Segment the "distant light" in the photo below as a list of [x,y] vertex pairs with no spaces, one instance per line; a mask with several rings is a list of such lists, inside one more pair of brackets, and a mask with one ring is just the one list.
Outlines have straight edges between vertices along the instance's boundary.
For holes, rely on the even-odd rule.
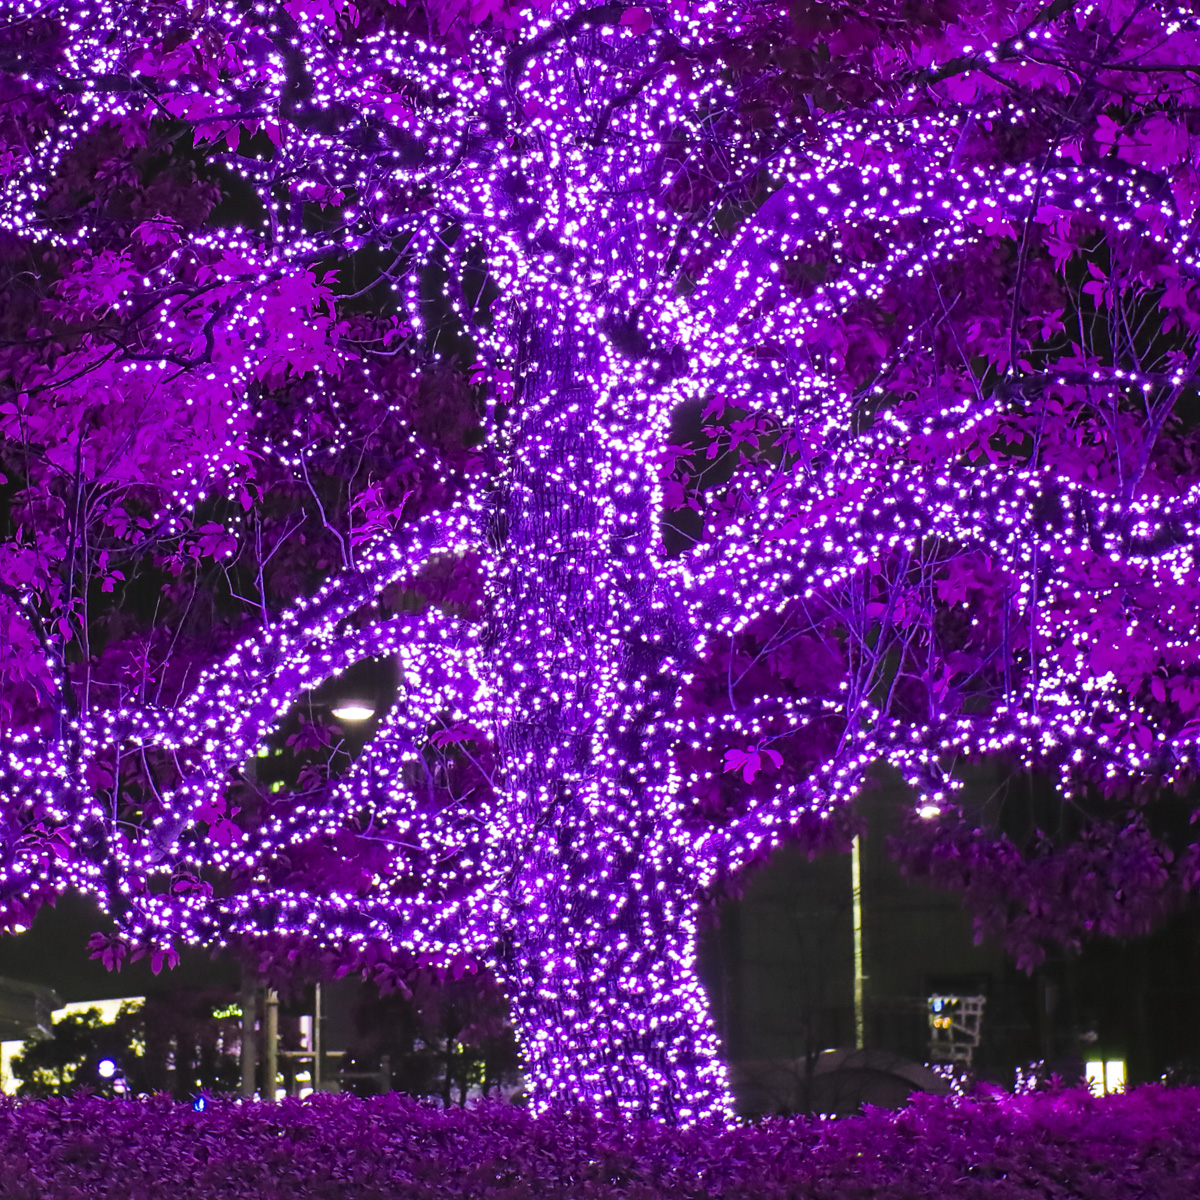
[[117,1074],[117,1065],[113,1059],[106,1058],[100,1060],[97,1065],[97,1072],[103,1079],[111,1079]]
[[361,721],[366,720],[373,716],[375,711],[374,707],[357,701],[351,701],[333,708],[332,715],[340,720],[353,721]]
[[931,819],[941,814],[941,810],[937,805],[931,804],[925,804],[917,810],[917,815],[923,819]]
[[192,1106],[195,1111],[204,1111],[207,1106],[207,1098],[203,1095],[199,1095],[194,1100]]
[[1125,1060],[1109,1060],[1105,1062],[1090,1059],[1085,1065],[1085,1074],[1088,1087],[1094,1095],[1100,1096],[1125,1091]]
[[11,927],[11,931],[15,934],[20,934],[25,932],[28,930],[28,926],[20,923],[14,923]]

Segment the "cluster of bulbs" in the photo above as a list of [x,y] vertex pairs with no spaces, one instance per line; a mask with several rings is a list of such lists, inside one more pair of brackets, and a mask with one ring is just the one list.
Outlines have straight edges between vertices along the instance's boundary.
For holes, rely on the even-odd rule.
[[[264,213],[261,228],[191,230],[146,272],[141,299],[157,299],[163,363],[135,364],[146,386],[161,386],[210,310],[188,307],[175,283],[204,269],[225,289],[219,386],[227,390],[228,441],[182,471],[171,502],[182,510],[222,483],[230,450],[253,436],[246,392],[270,333],[265,315],[317,260],[382,245],[395,259],[385,273],[416,337],[424,331],[423,266],[446,268],[446,299],[481,352],[490,404],[508,411],[494,438],[503,466],[490,486],[375,541],[349,569],[217,661],[176,705],[82,712],[58,742],[22,734],[5,749],[6,808],[28,829],[51,827],[88,852],[60,858],[31,836],[0,869],[0,889],[75,886],[108,899],[134,940],[210,942],[292,933],[353,950],[382,942],[448,965],[464,951],[490,962],[508,988],[537,1107],[565,1097],[688,1122],[731,1114],[728,1084],[696,965],[697,891],[782,841],[802,811],[827,813],[854,796],[873,762],[890,761],[913,783],[920,813],[933,819],[954,791],[953,758],[1002,751],[1071,768],[1083,753],[1106,755],[1112,772],[1195,763],[1196,737],[1159,731],[1148,744],[1095,734],[1098,719],[1143,724],[1135,699],[1091,670],[1069,569],[1047,574],[1044,563],[1097,553],[1143,580],[1194,578],[1200,484],[1177,497],[1114,498],[1033,464],[918,465],[904,453],[915,434],[964,438],[1004,403],[953,400],[919,429],[887,410],[864,428],[864,396],[847,391],[838,366],[798,352],[849,311],[976,249],[1034,198],[1144,237],[1191,273],[1198,266],[1190,230],[1148,184],[1091,166],[960,167],[963,117],[941,111],[828,115],[819,147],[740,119],[728,73],[706,52],[738,22],[714,2],[658,14],[650,30],[591,26],[566,4],[532,15],[520,39],[476,30],[461,52],[392,28],[339,42],[310,21],[292,38],[263,12],[193,3],[146,15],[104,2],[79,5],[63,33],[73,97],[0,186],[0,225],[21,237],[86,251],[100,230],[51,226],[42,214],[49,187],[76,144],[103,125],[148,122],[164,110],[228,147],[211,155],[256,192]],[[731,712],[698,715],[681,702],[705,655],[791,604],[830,602],[882,563],[894,580],[931,545],[983,549],[1015,586],[1015,618],[1055,652],[1026,667],[987,713],[944,712],[913,723],[849,680],[838,695],[731,704]],[[400,695],[351,769],[319,803],[276,804],[255,829],[225,840],[204,836],[230,784],[300,697],[365,657],[398,662]],[[804,470],[798,454],[721,529],[681,556],[666,551],[663,464],[676,412],[717,397],[819,447],[821,470]],[[762,744],[831,720],[845,729],[834,753],[804,779],[756,789],[719,827],[698,826],[689,798],[699,783],[674,752]],[[719,135],[735,178],[769,163],[775,193],[732,239],[665,198],[673,178],[698,173]],[[173,755],[183,774],[143,827],[118,827],[105,800],[81,786],[80,764],[115,751]],[[438,611],[382,619],[372,610],[381,593],[443,559],[478,555],[486,577],[485,617],[474,623]],[[335,844],[367,823],[372,866],[338,887],[275,878],[296,847]],[[798,295],[779,264],[859,223],[891,246],[879,262],[859,264],[835,242],[829,282]],[[432,735],[461,729],[461,754],[486,737],[499,765],[471,795],[456,795],[427,766]],[[222,40],[222,69],[207,82],[175,53],[146,48],[170,29]],[[1035,26],[975,53],[991,65],[1053,43],[1054,28]],[[866,401],[878,402],[918,333],[914,327],[881,365]],[[1116,370],[1096,383],[1148,389],[1185,383]],[[330,204],[339,215],[314,231],[297,199]],[[239,888],[174,888],[173,879],[244,878]],[[292,56],[302,57],[307,87],[299,105],[288,93]],[[78,84],[136,73],[138,88],[79,90]],[[1019,123],[1025,113],[1000,102],[974,120]],[[242,149],[256,129],[272,130],[273,156]],[[31,72],[22,86],[53,103],[55,83]],[[483,272],[496,299],[487,307],[463,282]],[[1175,9],[1159,15],[1165,37],[1193,18]],[[333,715],[358,721],[377,714],[348,699]],[[20,0],[17,15],[49,20],[49,9]],[[316,320],[320,293],[311,296],[297,320]],[[1157,232],[1132,217],[1150,204]]]

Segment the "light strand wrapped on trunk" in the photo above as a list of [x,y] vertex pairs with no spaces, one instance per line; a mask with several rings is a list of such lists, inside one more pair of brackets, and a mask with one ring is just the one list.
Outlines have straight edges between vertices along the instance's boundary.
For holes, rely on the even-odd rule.
[[[61,358],[45,386],[62,390],[103,367],[109,387],[220,396],[221,442],[175,469],[172,502],[181,516],[233,481],[251,449],[306,470],[304,448],[255,443],[256,399],[289,369],[320,390],[349,369],[329,266],[376,246],[392,255],[381,276],[415,341],[430,330],[429,278],[446,272],[444,303],[474,340],[486,386],[495,468],[486,491],[375,540],[315,597],[264,623],[171,704],[87,708],[54,732],[24,731],[3,748],[8,845],[0,890],[76,887],[103,897],[131,939],[150,944],[296,934],[344,948],[384,942],[447,965],[464,952],[489,962],[509,990],[536,1107],[569,1098],[683,1122],[731,1115],[728,1082],[695,962],[699,895],[779,843],[807,813],[825,817],[854,796],[874,762],[899,766],[927,814],[951,806],[955,759],[1003,752],[1077,776],[1177,775],[1196,766],[1197,726],[1096,656],[1098,592],[1079,581],[1108,571],[1110,590],[1165,587],[1194,575],[1200,480],[1167,494],[1146,482],[1160,420],[1139,461],[1096,441],[1090,477],[995,445],[1053,388],[1142,394],[1155,414],[1195,382],[1191,334],[1164,369],[1039,348],[1016,330],[1030,229],[1083,217],[1195,281],[1194,227],[1161,176],[1068,151],[1060,132],[1021,156],[1000,139],[1032,123],[1020,101],[981,96],[967,108],[937,89],[962,74],[1056,70],[1068,96],[1087,90],[1054,56],[1069,57],[1073,17],[1015,8],[992,46],[962,47],[957,73],[913,58],[875,103],[762,122],[738,90],[739,58],[779,13],[714,3],[497,11],[450,43],[383,15],[361,25],[332,7],[38,5],[6,3],[7,17],[61,38],[59,56],[7,49],[6,84],[46,114],[10,149],[0,219],[9,235],[90,256],[104,231],[54,217],[55,181],[69,155],[107,129],[130,141],[181,122],[261,209],[257,227],[184,229],[166,218],[139,223],[132,240],[159,249],[154,266],[112,250],[110,304],[134,329],[115,360],[87,337]],[[326,794],[242,830],[223,796],[301,693],[371,656],[397,663],[399,695],[353,770]],[[954,305],[940,293],[945,273],[1020,227],[1011,338],[991,338],[999,367],[983,382],[966,353],[942,403],[912,404],[901,376]],[[85,774],[112,750],[173,755],[180,779],[141,826],[118,821]],[[441,559],[482,563],[482,614],[378,615],[379,599]],[[771,620],[787,624],[833,674],[795,674],[777,698],[748,695],[745,680],[766,650],[739,652]],[[899,293],[937,296],[945,311],[890,331],[865,380],[841,333]],[[1180,678],[1195,679],[1194,602],[1129,616],[1155,621]],[[946,615],[984,586],[1003,596],[1003,652]],[[346,883],[322,885],[286,863],[322,839],[346,860]],[[1137,38],[1195,38],[1189,10],[1146,6]],[[455,796],[425,758],[446,745],[470,760],[479,782]],[[712,154],[726,158],[708,210],[680,197]],[[676,545],[687,504],[704,509],[694,549]],[[702,412],[703,432],[673,447],[681,413]],[[732,481],[692,484],[703,462],[725,462]],[[714,656],[729,661],[724,697],[706,672]],[[990,171],[962,147],[997,144]],[[714,817],[696,802],[705,789],[726,806]],[[224,890],[209,880],[240,873],[245,887]],[[822,279],[800,267],[826,253]]]

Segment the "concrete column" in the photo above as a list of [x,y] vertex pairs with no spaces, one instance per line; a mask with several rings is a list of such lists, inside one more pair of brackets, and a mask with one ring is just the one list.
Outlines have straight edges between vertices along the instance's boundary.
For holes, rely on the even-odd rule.
[[314,1007],[312,1031],[312,1039],[313,1065],[312,1069],[313,1091],[318,1092],[322,1090],[321,1080],[322,1076],[322,1000],[321,985],[318,981],[315,985],[314,998]]
[[266,991],[265,1052],[264,1075],[262,1089],[262,1098],[268,1100],[275,1100],[278,1080],[278,994],[273,988]]

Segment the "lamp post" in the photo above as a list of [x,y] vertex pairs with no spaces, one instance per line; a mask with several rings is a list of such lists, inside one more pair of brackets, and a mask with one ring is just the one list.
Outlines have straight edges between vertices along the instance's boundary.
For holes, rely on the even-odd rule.
[[278,1063],[278,1013],[279,1003],[278,994],[272,987],[266,991],[265,1012],[265,1054],[263,1090],[263,1098],[274,1101],[277,1095]]
[[855,1047],[859,1050],[864,1049],[864,982],[863,963],[860,842],[859,836],[855,835],[852,840],[851,851],[853,943],[854,947],[854,999],[855,1021]]
[[[264,1037],[265,1056],[262,1089],[263,1098],[275,1100],[278,1080],[278,1061],[281,1054],[278,1043],[278,993],[273,989],[268,989],[265,996]],[[243,990],[243,1032],[242,1085],[243,1095],[252,1095],[254,1070],[252,1033],[255,992],[251,984],[248,1001],[245,986]],[[327,703],[332,716],[340,721],[354,723],[366,721],[376,714],[376,702],[357,693]],[[311,1057],[313,1063],[312,1072],[314,1090],[321,1091],[321,988],[317,983],[313,1027],[313,1044],[310,1050],[300,1052],[300,1057]],[[282,1051],[285,1056],[296,1052]]]

